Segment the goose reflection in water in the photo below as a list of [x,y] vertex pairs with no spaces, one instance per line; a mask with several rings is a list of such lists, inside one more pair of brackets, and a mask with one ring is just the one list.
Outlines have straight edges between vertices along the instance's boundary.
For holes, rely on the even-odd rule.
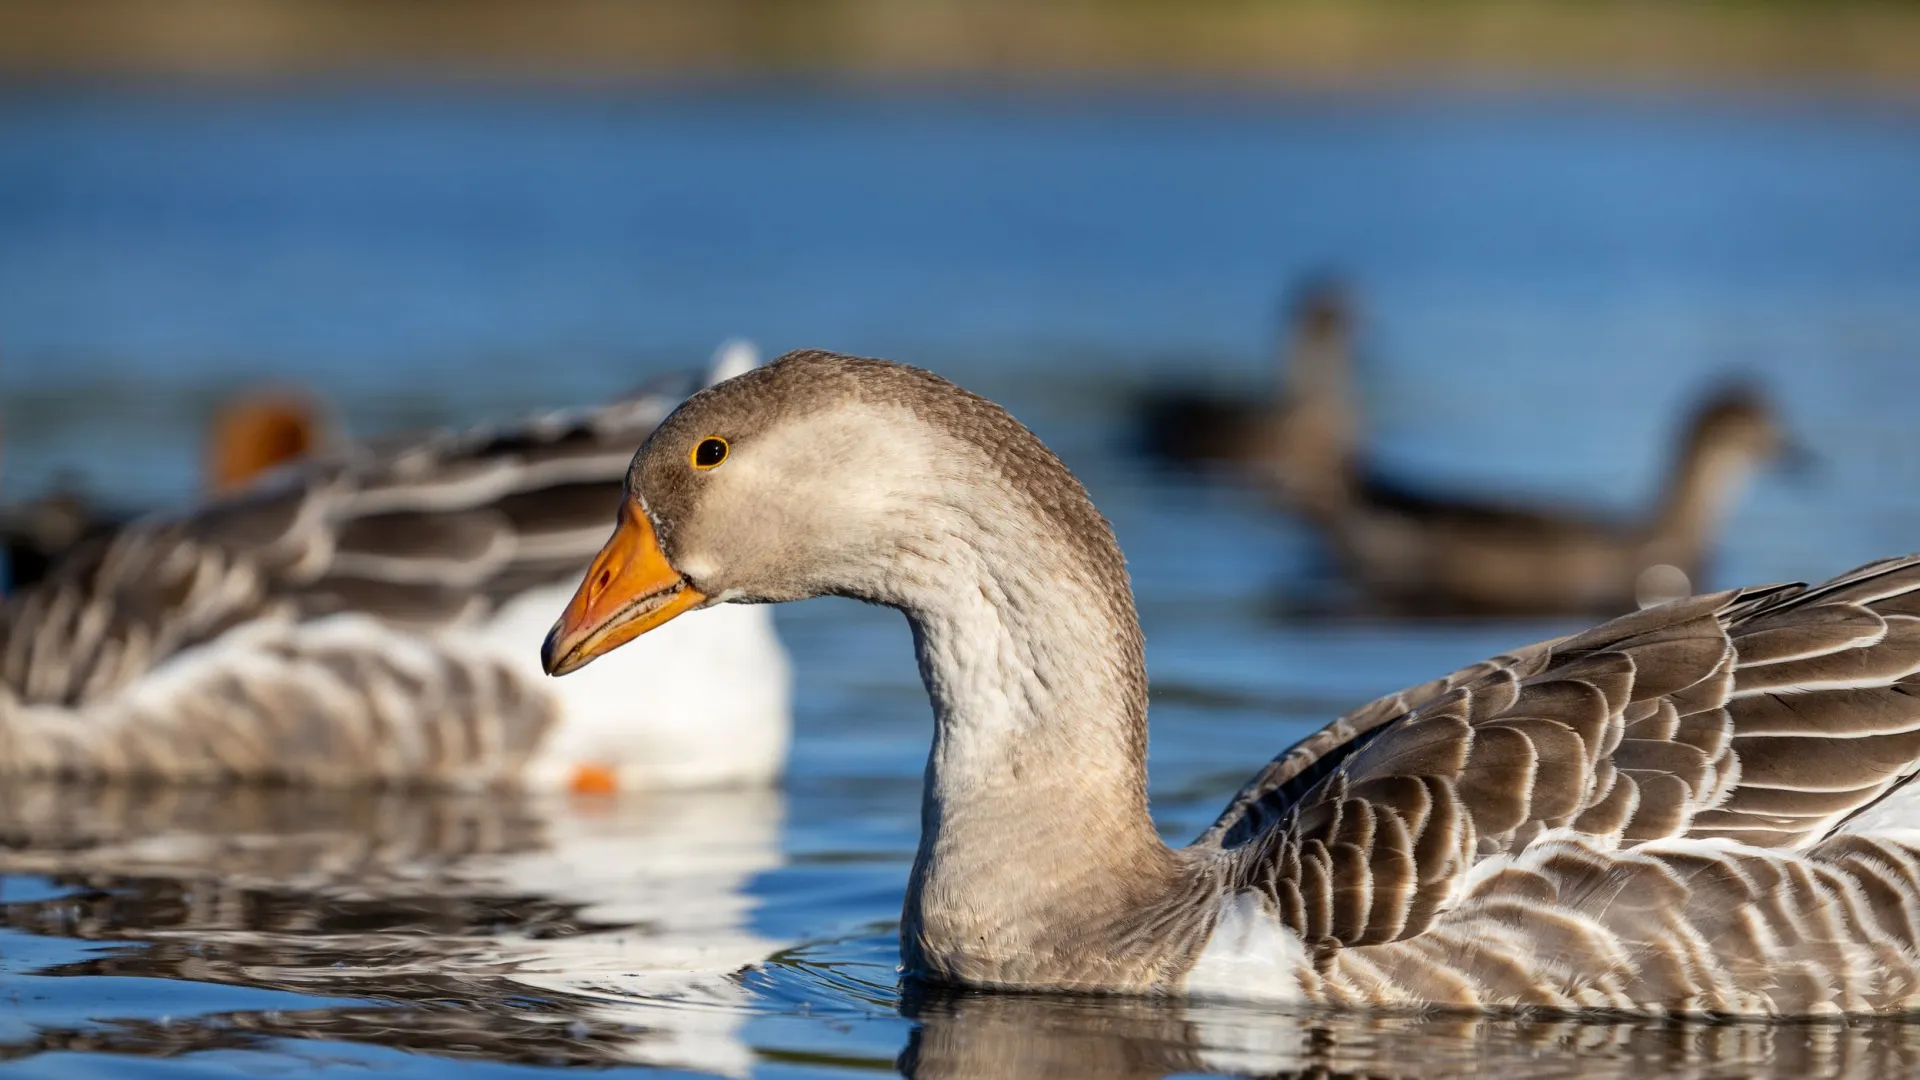
[[1128,1080],[1197,1074],[1332,1078],[1576,1077],[1595,1078],[1771,1076],[1839,1080],[1912,1075],[1920,1068],[1920,1025],[1897,1020],[1718,1024],[1650,1019],[1550,1019],[1453,1013],[1305,1012],[1277,1014],[1270,1010],[1135,999],[1079,998],[932,989],[909,994],[902,1010],[918,1023],[897,1063],[901,1073],[916,1080],[984,1080],[1019,1077]]
[[738,1036],[748,998],[736,974],[778,948],[748,929],[756,902],[745,889],[755,875],[776,866],[783,795],[763,790],[578,799],[538,799],[499,793],[460,797],[249,789],[141,790],[22,785],[0,790],[0,875],[40,875],[61,888],[55,897],[0,904],[4,926],[16,932],[135,945],[30,972],[35,975],[150,977],[326,995],[325,1007],[217,1013],[182,1019],[101,1021],[65,1029],[42,1027],[25,1043],[0,1042],[0,1061],[59,1048],[163,1056],[292,1038],[367,1043],[427,1054],[538,1064],[653,1064],[731,1075],[745,1074],[752,1057]]
[[[757,902],[747,885],[780,864],[781,793],[741,791],[582,800],[249,790],[149,790],[25,785],[0,790],[0,875],[42,876],[57,886],[45,896],[0,904],[6,931],[125,945],[15,975],[158,978],[309,994],[314,1005],[124,1019],[90,1007],[89,1021],[0,1038],[0,1062],[58,1050],[163,1058],[209,1050],[268,1048],[276,1039],[368,1044],[445,1058],[545,1065],[652,1065],[739,1077],[771,1059],[804,1064],[810,1054],[778,1047],[778,1026],[749,1043],[745,1022],[804,1000],[813,1015],[871,1020],[860,1039],[899,1037],[881,1053],[834,1058],[923,1080],[1154,1078],[1178,1074],[1355,1077],[1876,1077],[1920,1071],[1920,1025],[1894,1020],[1769,1025],[1285,1011],[1206,1003],[934,990],[893,984],[891,964],[764,963],[780,946],[749,930]],[[873,940],[891,946],[892,927],[872,927]]]

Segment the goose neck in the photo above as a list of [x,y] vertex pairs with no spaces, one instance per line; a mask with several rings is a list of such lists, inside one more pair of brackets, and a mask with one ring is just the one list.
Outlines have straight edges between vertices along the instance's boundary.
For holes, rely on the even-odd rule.
[[1693,552],[1704,544],[1727,508],[1740,484],[1755,467],[1754,454],[1743,446],[1717,440],[1696,438],[1686,447],[1676,464],[1651,529],[1653,541],[1679,552]]
[[1126,904],[1142,883],[1159,880],[1175,861],[1151,825],[1146,796],[1146,679],[1140,630],[1117,547],[1103,521],[1021,511],[1021,499],[1011,499],[920,548],[909,576],[919,582],[902,606],[911,624],[920,670],[935,711],[935,729],[923,791],[922,835],[909,888],[903,931],[910,966],[930,975],[1006,981],[972,965],[1046,953],[1048,934],[1098,916],[1101,904]]

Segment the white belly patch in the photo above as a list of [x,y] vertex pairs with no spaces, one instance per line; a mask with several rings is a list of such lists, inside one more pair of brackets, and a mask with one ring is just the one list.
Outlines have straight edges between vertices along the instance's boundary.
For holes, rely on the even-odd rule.
[[1299,973],[1309,965],[1306,951],[1298,935],[1280,922],[1257,894],[1243,890],[1226,897],[1204,949],[1182,983],[1187,994],[1197,997],[1293,1004],[1304,1002]]

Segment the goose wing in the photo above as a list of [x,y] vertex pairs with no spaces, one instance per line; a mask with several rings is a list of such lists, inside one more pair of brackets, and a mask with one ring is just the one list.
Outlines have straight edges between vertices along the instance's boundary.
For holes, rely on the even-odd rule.
[[1236,793],[1220,816],[1194,843],[1195,847],[1234,848],[1266,830],[1281,818],[1303,795],[1387,724],[1433,702],[1443,694],[1490,673],[1530,662],[1534,653],[1548,649],[1554,642],[1546,642],[1468,666],[1445,676],[1378,698],[1345,714],[1301,740],[1266,765]]
[[1533,646],[1360,709],[1275,761],[1199,841],[1222,849],[1240,882],[1273,897],[1281,917],[1309,942],[1366,945],[1412,937],[1457,897],[1477,860],[1520,850],[1550,829],[1566,828],[1621,847],[1671,837],[1724,837],[1765,848],[1804,849],[1909,780],[1920,765],[1920,556],[1872,564],[1817,587],[1775,586],[1696,597],[1635,613],[1574,636]]
[[470,619],[526,588],[579,571],[604,539],[631,454],[673,402],[652,393],[595,408],[537,414],[508,424],[352,446],[340,457],[297,466],[234,498],[217,501],[178,516],[143,519],[75,553],[38,588],[11,599],[0,613],[0,680],[22,702],[76,706],[116,693],[173,656],[251,623],[296,621],[355,611],[399,627],[426,628]]

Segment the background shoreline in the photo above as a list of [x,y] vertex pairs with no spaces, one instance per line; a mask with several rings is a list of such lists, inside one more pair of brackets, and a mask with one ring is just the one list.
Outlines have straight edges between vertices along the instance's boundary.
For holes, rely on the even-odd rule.
[[1160,3],[1045,0],[1029,4],[951,0],[649,0],[552,0],[530,7],[511,0],[420,0],[386,5],[355,0],[96,0],[82,5],[0,0],[0,80],[185,77],[215,79],[450,75],[515,81],[714,80],[749,77],[836,81],[1074,83],[1154,79],[1208,86],[1271,85],[1304,89],[1396,88],[1421,85],[1696,88],[1796,85],[1825,90],[1911,91],[1920,87],[1920,5],[1859,0],[1676,4],[1655,2],[1558,3],[1547,0],[1392,0]]

